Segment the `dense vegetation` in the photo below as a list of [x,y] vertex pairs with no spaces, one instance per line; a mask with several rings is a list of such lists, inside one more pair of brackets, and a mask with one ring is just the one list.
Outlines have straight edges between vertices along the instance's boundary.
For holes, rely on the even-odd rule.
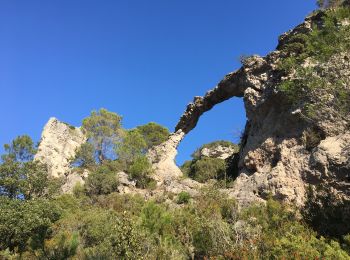
[[[350,17],[350,8],[347,6],[318,11],[322,25],[315,23],[310,33],[299,33],[291,36],[286,43],[280,46],[280,51],[284,52],[284,57],[280,62],[280,70],[290,79],[285,79],[278,87],[289,99],[297,108],[301,107],[306,118],[310,121],[316,121],[326,113],[330,113],[328,108],[334,108],[340,116],[347,116],[350,111],[350,91],[347,80],[338,77],[338,76],[327,63],[331,62],[332,66],[340,65],[343,69],[349,69],[348,59],[350,44],[350,25],[348,24]],[[342,1],[322,1],[321,5],[329,4],[332,7],[339,5]],[[344,64],[338,63],[343,60]]]
[[[303,219],[294,208],[270,199],[266,205],[258,204],[239,210],[234,200],[230,199],[219,191],[215,185],[201,190],[199,196],[193,197],[188,192],[182,192],[177,195],[166,193],[147,201],[139,195],[123,195],[117,192],[116,172],[122,169],[128,169],[129,178],[139,180],[138,167],[143,168],[144,162],[139,162],[144,156],[145,149],[160,142],[167,133],[159,126],[154,123],[128,131],[119,128],[115,131],[124,131],[117,140],[118,146],[114,147],[116,159],[107,159],[108,153],[100,157],[99,147],[91,143],[88,154],[93,155],[87,162],[82,164],[84,151],[74,160],[80,162],[78,168],[87,167],[91,172],[84,185],[76,186],[72,195],[58,195],[59,182],[49,179],[45,167],[32,160],[36,149],[28,136],[17,137],[10,145],[5,146],[6,152],[2,157],[0,172],[1,195],[0,200],[0,256],[4,259],[204,259],[321,259],[349,259],[350,245],[349,206],[343,201],[337,201],[326,192],[324,197],[315,196],[310,189],[309,200],[303,212]],[[137,136],[128,141],[128,134]],[[203,162],[209,158],[196,158]]]
[[[193,159],[185,162],[181,167],[181,169],[184,175],[195,180],[199,182],[204,183],[210,180],[217,180],[216,186],[221,187],[227,187],[235,178],[233,169],[231,169],[233,156],[239,152],[239,146],[228,141],[220,141],[216,141],[203,145],[195,151],[192,155]],[[209,157],[202,154],[203,149],[216,150],[218,147],[222,147],[232,149],[233,153],[230,157],[226,159],[216,158]]]
[[[225,187],[235,177],[229,174],[230,161],[200,156],[200,149],[212,148],[219,144],[234,147],[232,143],[222,142],[205,145],[195,152],[191,161],[185,163],[182,168],[186,175],[200,182],[207,182],[213,178],[218,182],[203,189],[194,197],[185,191],[176,195],[164,192],[163,196],[147,200],[139,195],[123,195],[117,192],[118,182],[116,172],[125,171],[129,179],[136,182],[137,187],[151,189],[154,185],[151,166],[145,156],[148,149],[166,140],[169,134],[167,129],[155,123],[151,123],[128,130],[122,127],[122,117],[102,108],[83,120],[83,129],[89,139],[77,152],[77,156],[71,160],[77,172],[90,171],[84,185],[76,185],[73,194],[59,194],[61,179],[49,179],[46,166],[33,160],[37,148],[29,136],[20,136],[5,147],[5,154],[1,157],[0,172],[0,259],[220,259],[350,259],[350,203],[335,196],[325,187],[318,187],[317,193],[310,187],[307,202],[301,212],[292,207],[270,199],[265,204],[255,204],[239,210],[234,200],[228,198],[219,188]],[[320,13],[324,22],[324,27],[315,27],[311,33],[296,35],[280,48],[286,57],[280,61],[280,69],[283,75],[294,74],[278,86],[279,90],[286,93],[291,104],[298,105],[302,97],[305,115],[313,120],[322,109],[315,112],[312,108],[314,104],[323,104],[315,93],[321,93],[324,89],[336,97],[332,102],[342,114],[350,113],[349,94],[343,83],[320,71],[316,73],[303,65],[307,59],[316,64],[325,64],[333,57],[349,50],[349,26],[338,26],[345,19],[350,19],[350,10],[346,7],[338,7],[343,1],[319,1],[320,8],[333,7]],[[311,130],[304,136],[311,148],[315,137]]]
[[77,167],[81,170],[87,169],[91,173],[88,178],[87,182],[89,191],[99,194],[103,191],[99,187],[102,182],[109,183],[111,189],[115,189],[117,185],[114,176],[116,172],[123,171],[127,172],[130,179],[135,180],[137,187],[143,188],[150,187],[155,184],[150,177],[152,172],[150,164],[145,155],[148,149],[165,141],[169,135],[169,130],[162,126],[153,122],[127,130],[122,127],[122,117],[105,109],[101,109],[98,111],[93,111],[90,116],[83,120],[82,128],[88,137],[87,142],[81,146],[77,153],[76,157],[72,159],[72,165]]
[[184,192],[175,200],[178,204],[166,202],[167,196],[156,200],[146,201],[139,196],[121,195],[115,192],[98,195],[76,191],[74,195],[63,195],[50,199],[39,198],[30,200],[12,199],[3,195],[0,201],[0,248],[2,257],[6,259],[83,259],[199,259],[207,258],[226,259],[350,259],[347,254],[350,244],[347,236],[337,242],[331,239],[320,236],[302,221],[293,209],[270,199],[266,206],[256,204],[239,212],[233,200],[227,199],[213,187],[201,191],[201,195],[194,199]]

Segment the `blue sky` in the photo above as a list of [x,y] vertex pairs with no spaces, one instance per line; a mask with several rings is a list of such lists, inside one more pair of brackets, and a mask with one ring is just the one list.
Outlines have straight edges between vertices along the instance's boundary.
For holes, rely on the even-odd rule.
[[[278,36],[303,21],[304,17],[315,9],[315,0],[267,0],[236,1],[222,0],[213,1],[197,0],[103,0],[74,0],[38,1],[0,0],[0,80],[1,102],[0,144],[8,143],[18,135],[28,134],[38,142],[44,124],[52,116],[79,127],[83,118],[89,115],[91,110],[103,107],[122,115],[124,127],[130,128],[152,121],[162,124],[172,131],[187,104],[195,95],[202,95],[219,82],[224,75],[238,68],[240,54],[256,54],[265,55],[276,47]],[[245,114],[242,100],[233,99],[215,107],[201,118],[196,128],[184,140],[179,149],[178,162],[182,163],[201,144],[220,139],[237,141],[245,122]]]

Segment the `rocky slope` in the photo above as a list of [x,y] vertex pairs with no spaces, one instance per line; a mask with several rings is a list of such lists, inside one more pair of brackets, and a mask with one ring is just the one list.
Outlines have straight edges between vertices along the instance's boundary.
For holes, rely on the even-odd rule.
[[[322,28],[324,13],[320,12],[310,16],[301,24],[294,29],[281,36],[277,50],[264,57],[254,56],[246,59],[241,69],[227,75],[215,88],[207,92],[204,97],[195,97],[193,102],[189,104],[176,127],[175,135],[181,135],[190,131],[195,127],[201,115],[217,104],[233,97],[243,97],[246,110],[247,122],[239,154],[238,167],[239,173],[233,188],[227,193],[242,203],[265,199],[271,193],[275,198],[300,205],[305,201],[305,192],[308,185],[326,184],[334,188],[334,191],[344,196],[350,195],[348,187],[350,177],[349,150],[349,114],[341,115],[336,104],[337,97],[331,94],[327,88],[319,88],[315,93],[311,93],[317,113],[312,119],[304,112],[312,102],[301,96],[299,104],[291,103],[286,92],[281,91],[279,87],[282,83],[295,77],[295,72],[283,73],[280,67],[281,60],[285,60],[288,55],[293,55],[283,50],[290,43],[299,35],[307,35],[317,28]],[[311,69],[321,79],[326,73],[342,80],[345,93],[349,93],[349,54],[345,52],[334,55],[325,63],[314,63],[307,59],[303,62],[302,67]],[[173,143],[172,147],[167,157],[167,163],[174,159],[173,149],[178,145]],[[338,26],[343,27],[349,26],[348,20],[344,19]],[[167,152],[162,149],[161,153]],[[183,139],[179,137],[178,142]]]

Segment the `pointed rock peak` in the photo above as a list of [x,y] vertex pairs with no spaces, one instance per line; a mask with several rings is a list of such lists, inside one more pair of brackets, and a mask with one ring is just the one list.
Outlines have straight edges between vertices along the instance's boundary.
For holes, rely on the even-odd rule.
[[69,174],[71,170],[70,165],[70,159],[74,157],[77,149],[87,140],[80,128],[77,128],[66,123],[62,122],[55,118],[51,117],[45,126],[41,136],[41,139],[35,159],[47,165],[49,170],[49,175],[53,177],[60,177]]

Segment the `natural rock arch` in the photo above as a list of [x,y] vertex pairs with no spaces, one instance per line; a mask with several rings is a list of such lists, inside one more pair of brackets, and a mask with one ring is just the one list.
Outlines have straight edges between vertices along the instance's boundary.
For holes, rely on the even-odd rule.
[[183,139],[190,131],[196,127],[198,121],[202,114],[210,110],[216,105],[229,99],[235,97],[244,97],[246,91],[249,89],[256,92],[261,92],[260,86],[266,81],[265,76],[266,72],[272,69],[271,67],[265,59],[258,56],[254,56],[247,60],[245,66],[234,72],[228,74],[220,81],[216,87],[206,93],[204,97],[196,96],[192,102],[188,104],[186,110],[185,110],[175,128],[175,132],[171,134],[168,140],[150,150],[148,156],[154,167],[155,171],[154,177],[159,183],[169,178],[176,178],[181,176],[182,174],[180,170],[175,163],[175,158],[177,154],[177,147]]
[[243,66],[238,70],[225,76],[223,80],[213,89],[209,91],[202,97],[195,97],[193,102],[188,105],[175,128],[175,131],[166,142],[150,150],[148,156],[153,163],[154,177],[159,184],[167,183],[169,179],[177,179],[183,175],[175,163],[175,157],[177,153],[177,147],[186,134],[195,127],[201,115],[217,104],[234,97],[243,97],[247,119],[244,135],[241,144],[237,166],[238,170],[238,176],[232,189],[228,191],[229,196],[233,197],[242,203],[264,199],[270,192],[278,198],[301,205],[305,198],[305,190],[304,169],[311,169],[310,163],[310,155],[303,146],[301,141],[303,132],[307,126],[300,118],[300,110],[291,111],[288,103],[277,89],[278,84],[284,80],[278,67],[279,61],[284,58],[285,53],[281,50],[295,34],[308,32],[312,30],[312,23],[320,23],[318,15],[308,17],[305,22],[280,37],[278,46],[276,51],[272,52],[265,57],[253,56],[243,60]]
[[[136,192],[153,196],[157,192],[165,191],[177,194],[182,191],[187,191],[194,196],[202,185],[192,180],[179,178],[182,174],[175,162],[177,147],[186,134],[190,132],[196,125],[201,115],[217,104],[233,97],[243,97],[246,111],[247,121],[239,153],[238,167],[238,175],[233,188],[224,190],[228,195],[235,198],[240,204],[265,199],[269,193],[278,198],[301,206],[305,200],[305,189],[306,185],[325,184],[350,198],[348,173],[350,168],[349,155],[350,132],[348,127],[350,120],[349,116],[339,119],[336,107],[329,107],[328,111],[332,116],[319,118],[317,126],[323,134],[322,139],[309,150],[305,144],[305,134],[310,128],[310,124],[302,113],[302,106],[291,106],[285,94],[279,90],[278,85],[291,75],[282,75],[277,65],[281,59],[286,57],[283,46],[294,39],[294,35],[311,31],[314,25],[320,25],[322,21],[322,13],[311,16],[293,30],[281,36],[277,50],[263,58],[254,56],[244,60],[242,68],[225,76],[223,80],[213,89],[209,91],[202,97],[195,97],[193,102],[189,104],[168,140],[150,150],[148,156],[153,165],[154,171],[154,178],[158,184],[156,190],[150,191],[132,189]],[[64,192],[71,190],[73,184],[85,177],[72,173],[67,163],[78,146],[85,141],[85,137],[80,135],[80,130],[59,122],[55,119],[51,119],[44,130],[42,139],[36,159],[49,165],[51,176],[58,176],[65,172],[67,184],[71,184]],[[334,57],[327,63],[317,65],[319,70],[329,74],[335,72],[350,83],[349,74],[348,52]],[[306,61],[305,66],[311,66]],[[124,184],[129,185],[128,179]],[[58,154],[61,159],[57,159]]]

